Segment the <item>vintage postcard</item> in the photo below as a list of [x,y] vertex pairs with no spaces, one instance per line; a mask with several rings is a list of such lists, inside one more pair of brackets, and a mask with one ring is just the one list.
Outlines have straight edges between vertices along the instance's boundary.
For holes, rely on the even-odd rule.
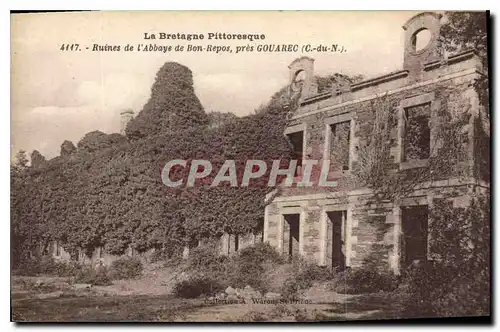
[[173,11],[167,12],[97,11],[93,12],[11,13],[11,320],[17,322],[252,322],[387,321],[432,318],[475,317],[473,321],[490,321],[491,268],[490,251],[490,130],[488,42],[489,12],[404,11]]

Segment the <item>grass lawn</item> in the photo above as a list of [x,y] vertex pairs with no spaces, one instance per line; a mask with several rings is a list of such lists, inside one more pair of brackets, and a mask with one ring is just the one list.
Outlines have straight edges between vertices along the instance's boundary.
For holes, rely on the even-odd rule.
[[111,296],[87,296],[61,297],[45,299],[25,298],[16,298],[13,294],[12,301],[12,320],[22,322],[101,322],[106,321],[110,322],[137,321],[143,322],[160,321],[171,321],[196,309],[204,306],[202,299],[195,299],[191,300],[179,299],[164,295],[160,296],[143,295]]

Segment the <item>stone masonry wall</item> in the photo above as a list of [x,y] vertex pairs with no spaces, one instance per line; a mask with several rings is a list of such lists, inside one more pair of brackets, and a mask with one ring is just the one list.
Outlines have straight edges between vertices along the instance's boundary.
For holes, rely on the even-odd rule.
[[[303,187],[296,186],[281,188],[278,196],[266,209],[266,219],[264,229],[264,239],[283,253],[282,215],[289,209],[301,210],[302,255],[320,264],[326,264],[325,254],[324,213],[329,209],[339,209],[342,205],[348,212],[344,249],[348,266],[355,268],[367,267],[399,273],[401,225],[401,205],[428,205],[431,209],[434,197],[452,200],[453,204],[459,206],[467,203],[471,188],[460,181],[484,176],[488,167],[476,159],[479,151],[487,150],[484,135],[480,139],[476,135],[485,131],[479,130],[477,121],[482,115],[478,113],[478,97],[473,85],[478,75],[478,59],[473,55],[458,57],[446,64],[438,63],[430,67],[424,64],[422,73],[418,75],[418,81],[401,71],[377,84],[365,84],[362,89],[357,87],[340,95],[323,95],[306,99],[291,119],[288,126],[304,129],[304,151],[305,159],[323,160],[324,155],[330,155],[325,148],[328,137],[327,125],[337,118],[351,120],[351,165],[347,171],[329,175],[329,180],[336,179],[339,185],[331,188]],[[466,114],[468,119],[461,129],[464,138],[455,155],[447,156],[452,167],[435,170],[429,174],[429,182],[426,187],[418,187],[401,201],[396,202],[376,200],[367,188],[356,188],[349,180],[356,166],[358,148],[369,132],[373,121],[373,106],[375,100],[387,95],[386,103],[393,112],[394,122],[390,130],[389,151],[390,168],[400,172],[410,178],[420,169],[410,163],[402,164],[401,125],[401,109],[426,102],[431,102],[431,147],[431,156],[438,154],[440,147],[449,148],[436,130],[445,124]]]
[[[440,121],[444,121],[438,114],[439,109],[444,109],[456,118],[465,112],[471,113],[476,102],[477,95],[473,87],[474,74],[459,77],[390,95],[387,103],[395,106],[394,113],[400,101],[421,95],[432,94],[434,99],[432,108],[433,114],[431,121],[435,127]],[[340,114],[351,114],[354,135],[351,143],[356,151],[359,140],[365,136],[373,119],[371,110],[373,100],[368,100],[347,105],[331,110],[306,116],[291,121],[290,126],[301,124],[306,124],[305,140],[307,154],[305,159],[323,160],[324,146],[326,138],[326,132],[325,123],[327,119]],[[397,123],[391,130],[391,140],[387,143],[391,145],[390,156],[394,163],[395,168],[400,167],[398,158],[401,149],[398,139]],[[291,196],[310,194],[318,192],[318,188],[302,187],[284,188],[282,195]],[[347,182],[342,178],[338,178],[339,186],[332,188],[324,188],[320,190],[333,192],[346,190]],[[444,179],[454,175],[448,173],[435,176],[435,180]],[[354,169],[357,155],[355,151],[351,156]],[[471,149],[473,144],[472,139],[464,149]],[[463,129],[469,131],[469,125]]]
[[318,262],[320,258],[319,254],[320,252],[321,239],[320,238],[321,231],[320,218],[320,208],[317,203],[317,201],[312,200],[308,202],[304,223],[303,221],[304,228],[303,235],[303,256],[309,260]]

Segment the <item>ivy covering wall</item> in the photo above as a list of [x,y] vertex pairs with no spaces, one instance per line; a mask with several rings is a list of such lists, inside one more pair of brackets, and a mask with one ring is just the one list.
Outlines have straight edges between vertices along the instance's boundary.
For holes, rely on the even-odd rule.
[[[283,133],[286,122],[286,113],[282,108],[286,88],[275,94],[268,104],[262,106],[255,114],[240,118],[230,115],[205,113],[194,91],[191,71],[184,65],[168,62],[158,71],[149,99],[137,117],[129,123],[125,136],[94,131],[87,134],[75,145],[66,140],[61,147],[61,155],[48,161],[35,150],[30,167],[24,152],[20,152],[11,169],[12,204],[11,208],[13,246],[18,258],[36,251],[47,251],[50,243],[56,239],[68,252],[76,252],[80,247],[88,254],[101,245],[110,254],[123,254],[129,246],[139,252],[154,248],[164,249],[174,253],[194,239],[220,236],[223,232],[242,233],[258,230],[264,211],[265,194],[270,191],[266,177],[250,182],[249,188],[234,188],[227,186],[209,187],[211,181],[226,158],[236,160],[238,176],[240,180],[247,159],[258,159],[268,161],[270,166],[273,159],[289,160],[291,149]],[[186,159],[204,159],[212,161],[213,171],[208,180],[193,187],[169,188],[162,183],[161,172],[166,162],[173,159]],[[187,167],[170,176],[187,176]]]

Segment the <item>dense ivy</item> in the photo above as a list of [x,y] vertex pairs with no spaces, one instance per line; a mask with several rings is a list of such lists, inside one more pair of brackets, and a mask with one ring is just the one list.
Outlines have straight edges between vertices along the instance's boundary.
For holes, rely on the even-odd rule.
[[[265,195],[272,189],[267,187],[267,178],[252,182],[248,188],[236,188],[225,185],[214,187],[209,186],[225,159],[235,159],[240,180],[247,159],[266,160],[270,166],[273,159],[289,159],[290,147],[283,134],[287,118],[282,106],[286,98],[284,88],[255,114],[240,118],[222,113],[206,114],[194,92],[192,75],[189,69],[176,63],[166,63],[159,71],[151,90],[151,97],[137,117],[129,123],[125,136],[94,131],[86,134],[75,146],[69,140],[62,143],[60,156],[47,161],[38,153],[34,153],[31,166],[27,165],[26,157],[23,152],[12,166],[12,228],[16,261],[22,260],[22,253],[47,252],[52,241],[57,239],[73,256],[81,249],[89,256],[95,248],[103,246],[108,253],[122,254],[130,247],[140,252],[153,248],[162,249],[170,253],[179,252],[184,245],[195,239],[219,237],[223,232],[241,233],[259,229],[264,210]],[[166,162],[173,159],[208,159],[215,165],[208,181],[193,187],[169,188],[162,183],[161,172]],[[188,167],[175,171],[171,176],[182,176],[186,180]]]
[[186,67],[177,63],[171,62],[167,62],[161,67],[156,76],[156,79],[151,89],[151,96],[141,112],[130,123],[127,127],[127,136],[131,138],[140,138],[163,133],[169,131],[176,131],[184,129],[188,129],[208,123],[208,118],[199,100],[194,93],[193,80],[191,71]]

